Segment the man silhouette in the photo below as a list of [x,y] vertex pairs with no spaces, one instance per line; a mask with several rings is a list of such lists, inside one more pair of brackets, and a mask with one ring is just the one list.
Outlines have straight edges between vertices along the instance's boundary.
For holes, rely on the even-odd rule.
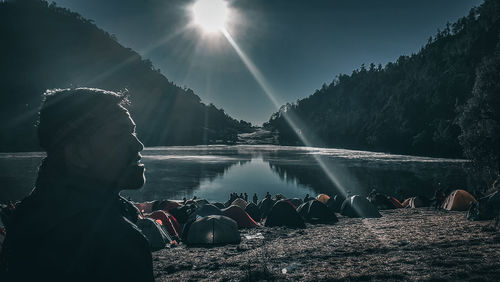
[[140,162],[143,145],[136,136],[135,125],[126,108],[127,101],[124,96],[113,92],[87,88],[48,91],[39,114],[38,134],[40,145],[48,153],[40,166],[35,187],[29,196],[21,201],[8,224],[3,253],[7,271],[7,280],[26,281],[153,281],[152,259],[147,240],[133,223],[139,218],[137,211],[130,202],[119,196],[119,191],[126,189],[139,189],[144,183],[144,167]]

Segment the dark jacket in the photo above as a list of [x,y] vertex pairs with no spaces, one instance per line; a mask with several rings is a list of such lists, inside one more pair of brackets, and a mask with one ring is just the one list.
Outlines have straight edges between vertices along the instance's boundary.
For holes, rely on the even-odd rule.
[[3,255],[7,265],[7,280],[18,281],[153,281],[152,259],[147,240],[131,221],[130,203],[118,195],[96,189],[91,182],[80,179],[68,179],[53,172],[44,171],[42,166],[36,186],[32,193],[19,204],[7,228],[7,234],[4,244]]

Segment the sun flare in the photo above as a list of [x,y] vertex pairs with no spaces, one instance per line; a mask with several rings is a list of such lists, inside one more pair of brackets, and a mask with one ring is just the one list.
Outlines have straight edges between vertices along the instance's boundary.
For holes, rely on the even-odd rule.
[[197,0],[192,9],[194,17],[194,22],[208,32],[224,31],[228,13],[228,9],[225,1],[221,0]]

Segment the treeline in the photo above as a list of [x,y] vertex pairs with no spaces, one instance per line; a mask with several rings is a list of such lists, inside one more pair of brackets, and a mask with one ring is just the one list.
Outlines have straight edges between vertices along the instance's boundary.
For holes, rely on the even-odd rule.
[[171,82],[152,65],[151,61],[143,59],[138,53],[119,44],[114,36],[100,29],[92,22],[75,13],[40,0],[19,0],[0,3],[0,37],[3,41],[0,45],[0,120],[0,151],[15,151],[38,150],[35,125],[43,93],[46,89],[76,87],[94,87],[117,91],[128,90],[132,104],[131,112],[138,125],[138,133],[146,146],[207,144],[216,142],[231,143],[237,141],[237,133],[250,131],[251,123],[234,120],[221,109],[202,103],[199,97],[190,89],[182,88]]
[[[469,136],[474,134],[463,121],[475,120],[473,106],[466,104],[472,95],[478,69],[493,58],[499,57],[500,13],[500,5],[498,0],[486,0],[481,6],[472,9],[469,14],[453,24],[448,24],[425,44],[418,53],[410,56],[402,56],[396,61],[385,66],[370,64],[353,71],[351,75],[339,74],[329,85],[325,84],[311,96],[283,106],[278,112],[274,113],[265,125],[269,129],[279,131],[279,144],[300,145],[305,141],[310,145],[380,151],[408,154],[447,157],[463,157],[465,152],[475,151],[469,146],[483,146],[487,143],[466,142],[467,137],[458,138],[464,134]],[[483,83],[498,83],[497,76],[490,75],[483,78]],[[461,118],[469,108],[469,118]],[[498,105],[493,106],[492,111],[500,112]],[[290,120],[295,126],[290,127]]]

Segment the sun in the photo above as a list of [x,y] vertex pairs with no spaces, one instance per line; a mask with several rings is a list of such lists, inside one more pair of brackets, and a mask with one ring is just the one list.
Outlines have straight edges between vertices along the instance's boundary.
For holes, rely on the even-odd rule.
[[228,9],[225,1],[221,0],[199,0],[193,5],[192,10],[194,17],[194,22],[208,32],[224,31],[228,13]]

